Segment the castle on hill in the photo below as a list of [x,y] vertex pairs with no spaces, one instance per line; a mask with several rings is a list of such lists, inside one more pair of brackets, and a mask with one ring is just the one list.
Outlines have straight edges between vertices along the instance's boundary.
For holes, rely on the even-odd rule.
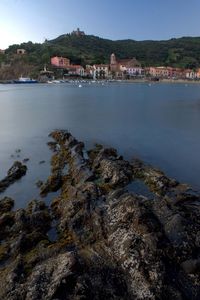
[[85,32],[84,31],[80,31],[80,30],[78,27],[77,30],[72,31],[71,35],[82,36],[86,35],[85,34]]

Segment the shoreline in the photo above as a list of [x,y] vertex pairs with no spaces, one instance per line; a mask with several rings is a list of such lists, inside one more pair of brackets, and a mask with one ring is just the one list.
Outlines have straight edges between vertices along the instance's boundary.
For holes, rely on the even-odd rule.
[[200,84],[200,80],[196,81],[198,80],[189,80],[179,79],[175,80],[169,79],[161,79],[158,81],[156,81],[148,79],[129,79],[127,80],[120,80],[120,82],[129,83],[146,83],[155,84],[164,83],[168,83],[177,84],[175,83],[182,84]]
[[[102,82],[117,83],[115,82],[122,83],[149,83],[153,84],[158,83],[172,83],[193,84],[200,84],[200,80],[196,80],[180,79],[163,79],[155,80],[147,78],[137,78],[135,79],[115,79],[111,80],[107,79],[100,79],[95,80],[97,82]],[[0,80],[0,84],[17,84],[12,81],[14,80],[6,80],[4,81]],[[77,81],[80,82],[84,81],[87,82],[95,81],[93,79],[89,80],[87,79],[86,81],[84,78],[82,79],[74,80],[75,83]],[[38,81],[39,84],[46,84],[49,82],[40,82]],[[62,81],[62,82],[59,83],[69,83],[69,81],[64,82],[60,79],[57,79]]]

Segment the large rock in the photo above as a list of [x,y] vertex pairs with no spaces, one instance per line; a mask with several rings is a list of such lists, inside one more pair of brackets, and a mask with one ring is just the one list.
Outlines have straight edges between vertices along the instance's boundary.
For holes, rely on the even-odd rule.
[[7,175],[4,179],[0,181],[0,192],[2,192],[6,190],[6,188],[26,174],[27,168],[27,166],[22,164],[21,162],[17,161],[15,161],[11,168],[8,170]]
[[[0,299],[48,300],[113,299],[119,300],[138,299],[144,300],[171,299],[183,300],[200,299],[200,274],[199,270],[200,262],[200,200],[199,195],[189,191],[188,186],[180,184],[174,180],[169,178],[162,172],[139,161],[135,161],[131,164],[118,155],[116,150],[98,145],[85,156],[84,144],[76,140],[68,131],[56,131],[51,134],[54,154],[51,161],[51,176],[42,188],[45,193],[59,188],[59,195],[51,202],[51,209],[46,207],[44,202],[34,200],[24,210],[10,211],[11,203],[5,199],[2,203],[4,211],[0,217],[1,227],[0,234],[1,238],[0,253]],[[156,195],[151,199],[135,193],[133,187],[132,192],[128,192],[128,184],[137,178],[145,182]],[[53,241],[48,238],[49,228],[57,231],[57,237]]]

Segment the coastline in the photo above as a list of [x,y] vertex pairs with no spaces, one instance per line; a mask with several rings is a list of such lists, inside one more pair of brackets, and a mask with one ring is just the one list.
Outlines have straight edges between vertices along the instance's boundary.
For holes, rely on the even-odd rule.
[[[103,79],[96,80],[96,82],[111,82],[131,83],[149,83],[153,84],[158,83],[172,83],[191,84],[200,84],[200,80],[196,80],[180,79],[163,79],[155,80],[148,78],[138,78],[134,79],[115,79],[111,80]],[[13,80],[0,80],[0,84],[15,84]],[[77,80],[80,81],[90,82],[94,80],[93,79],[87,80],[89,79],[85,80],[84,78],[82,79]],[[48,82],[42,82],[38,81],[38,83],[42,84],[46,84]],[[64,83],[62,79],[60,79],[57,81],[61,80],[61,83]],[[68,83],[68,81],[65,82]]]
[[156,81],[149,79],[145,78],[143,79],[132,79],[124,80],[120,80],[120,82],[122,82],[129,83],[127,82],[134,83],[147,83],[156,84],[163,83],[184,84],[200,84],[200,80],[193,80],[177,79],[161,79],[157,81]]

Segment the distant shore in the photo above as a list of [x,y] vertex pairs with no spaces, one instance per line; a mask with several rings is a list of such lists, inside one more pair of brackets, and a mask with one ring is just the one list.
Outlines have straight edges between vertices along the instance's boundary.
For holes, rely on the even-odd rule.
[[[113,79],[113,81],[111,80],[104,79],[94,80],[97,81],[107,81],[114,82],[131,83],[149,83],[153,84],[158,83],[173,83],[188,84],[200,84],[200,80],[179,79],[164,79],[154,80],[150,78],[137,78],[135,79]],[[14,83],[13,80],[0,80],[0,84],[12,84]],[[94,79],[81,79],[81,78],[77,80],[81,81],[84,80],[89,82],[93,80]],[[48,83],[46,82],[37,82],[40,83]]]
[[200,80],[197,81],[197,80],[180,79],[161,79],[157,81],[151,80],[152,79],[143,78],[145,79],[141,79],[137,78],[139,79],[134,79],[122,80],[123,82],[138,83],[153,83],[151,84],[158,83],[174,83],[191,84],[200,84]]

